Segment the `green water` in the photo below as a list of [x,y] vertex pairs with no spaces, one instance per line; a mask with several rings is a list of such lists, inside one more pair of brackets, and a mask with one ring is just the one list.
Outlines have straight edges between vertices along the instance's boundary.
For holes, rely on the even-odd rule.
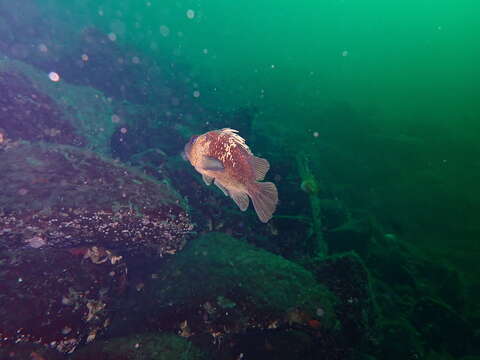
[[480,41],[479,2],[471,0],[408,0],[387,2],[378,0],[254,1],[199,0],[195,1],[123,1],[77,1],[66,7],[63,1],[50,1],[48,9],[60,16],[68,16],[79,26],[92,23],[115,35],[115,41],[137,48],[139,57],[167,58],[190,67],[189,87],[201,95],[195,100],[214,109],[224,110],[248,104],[257,105],[260,111],[254,122],[255,131],[269,135],[281,149],[291,153],[303,151],[310,157],[317,176],[334,182],[330,190],[352,206],[370,210],[386,222],[394,224],[403,237],[434,253],[469,269],[480,253],[478,242],[480,203],[480,148],[478,144],[480,121]]

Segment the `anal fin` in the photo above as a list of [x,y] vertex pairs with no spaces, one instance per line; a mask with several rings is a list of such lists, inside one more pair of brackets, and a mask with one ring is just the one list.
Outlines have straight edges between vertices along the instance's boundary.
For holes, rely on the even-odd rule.
[[237,204],[241,211],[245,211],[248,208],[249,204],[249,198],[247,193],[243,192],[234,191],[230,191],[230,195],[233,200]]

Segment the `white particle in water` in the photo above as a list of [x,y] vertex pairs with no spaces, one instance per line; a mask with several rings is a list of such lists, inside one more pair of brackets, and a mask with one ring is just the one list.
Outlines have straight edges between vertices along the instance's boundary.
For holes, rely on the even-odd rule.
[[123,127],[120,129],[120,131],[122,134],[126,134],[127,132],[127,128]]
[[314,130],[313,135],[315,138],[319,137],[319,132],[315,131]]
[[200,91],[196,90],[194,91],[193,92],[193,96],[196,98],[200,97]]
[[60,79],[60,77],[58,73],[54,72],[50,72],[48,75],[51,81],[56,82],[58,82]]
[[40,52],[46,53],[48,50],[47,46],[44,44],[42,43],[38,45],[38,48]]
[[111,121],[114,123],[119,123],[120,121],[120,117],[118,115],[114,114],[111,117]]
[[341,55],[344,57],[348,56],[349,52],[347,50],[343,50],[345,51],[342,51]]
[[89,58],[87,54],[82,54],[81,58],[82,60],[82,61],[86,62],[90,59]]
[[170,33],[170,29],[166,26],[165,25],[161,25],[160,28],[160,34],[165,37],[168,37]]
[[140,62],[140,58],[136,56],[135,55],[132,59],[132,63],[137,64],[141,63]]
[[108,38],[112,41],[116,41],[117,37],[115,33],[112,32],[108,34]]
[[194,10],[190,9],[188,11],[187,9],[186,15],[188,19],[193,19],[195,16],[195,14]]

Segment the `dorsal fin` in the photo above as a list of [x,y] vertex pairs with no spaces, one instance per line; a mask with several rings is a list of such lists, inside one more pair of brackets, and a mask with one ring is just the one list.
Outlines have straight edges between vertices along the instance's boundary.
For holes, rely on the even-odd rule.
[[245,139],[238,135],[238,130],[233,129],[229,128],[224,128],[220,130],[220,132],[229,136],[229,141],[238,145],[244,149],[251,155],[251,151],[247,144],[246,145]]
[[256,180],[259,181],[263,180],[270,167],[268,160],[259,157],[253,156],[252,160],[252,164],[254,169],[255,175]]

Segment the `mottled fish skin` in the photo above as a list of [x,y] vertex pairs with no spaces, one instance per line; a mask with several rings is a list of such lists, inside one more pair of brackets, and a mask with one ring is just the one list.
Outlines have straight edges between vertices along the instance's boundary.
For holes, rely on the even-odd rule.
[[246,144],[244,139],[238,135],[236,130],[226,128],[224,129],[211,131],[199,136],[193,136],[185,146],[185,155],[192,165],[203,177],[206,184],[213,182],[236,202],[242,211],[246,210],[249,202],[248,197],[252,198],[257,213],[262,222],[267,222],[271,217],[278,201],[277,189],[273,183],[261,183],[256,180],[262,180],[269,167],[268,161],[255,157]]

